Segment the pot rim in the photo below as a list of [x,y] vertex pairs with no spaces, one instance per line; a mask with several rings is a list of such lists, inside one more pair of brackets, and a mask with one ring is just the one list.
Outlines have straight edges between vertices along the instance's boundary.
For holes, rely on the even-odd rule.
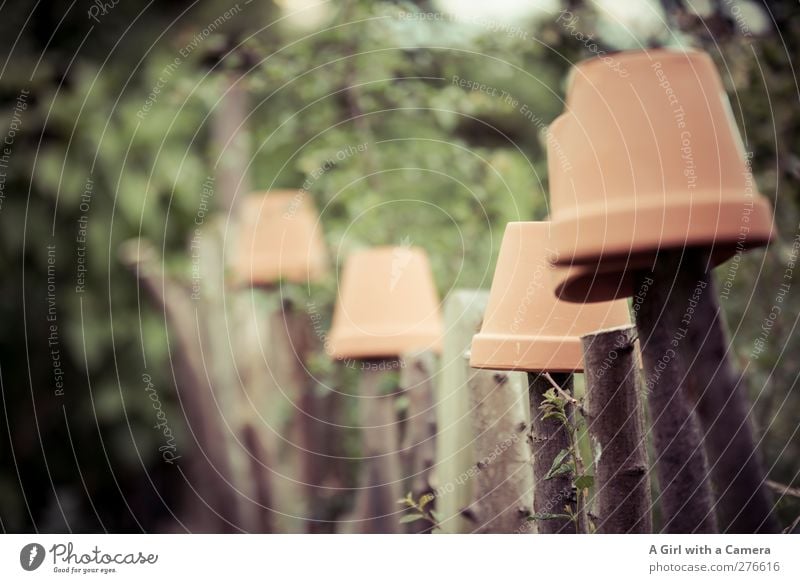
[[[767,199],[755,193],[752,198],[742,196],[739,188],[714,191],[711,196],[704,196],[700,193],[691,196],[668,199],[656,199],[631,209],[622,204],[594,204],[585,209],[554,217],[551,236],[558,255],[553,262],[555,266],[595,265],[610,261],[615,262],[640,255],[651,255],[660,250],[696,247],[722,248],[741,245],[744,250],[766,245],[774,239],[775,235],[771,208]],[[743,212],[746,208],[752,209],[745,221]],[[741,236],[744,228],[748,229],[744,241]],[[661,229],[653,229],[651,225],[659,225]]]

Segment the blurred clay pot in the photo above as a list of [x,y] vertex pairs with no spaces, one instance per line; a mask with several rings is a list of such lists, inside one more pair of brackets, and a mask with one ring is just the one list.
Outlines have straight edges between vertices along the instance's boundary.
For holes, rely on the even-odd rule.
[[619,66],[612,69],[601,59],[592,59],[575,66],[567,94],[567,112],[550,125],[547,143],[553,229],[552,244],[558,252],[557,265],[589,265],[590,273],[598,289],[586,289],[587,277],[561,277],[557,291],[563,299],[597,300],[633,295],[632,283],[626,272],[649,265],[658,250],[707,246],[718,264],[740,251],[766,244],[773,236],[770,203],[757,192],[721,80],[707,53],[653,50],[613,54]]
[[385,246],[354,252],[347,259],[344,267],[327,350],[335,359],[356,358],[361,359],[395,357],[412,350],[431,350],[440,352],[443,327],[438,297],[426,253],[421,248],[401,246]]
[[502,243],[485,316],[480,332],[473,338],[470,363],[471,367],[501,370],[521,370],[537,372],[570,372],[583,370],[581,336],[596,331],[630,324],[630,316],[626,300],[586,304],[576,304],[558,300],[553,293],[551,274],[550,222],[512,222],[507,225]]
[[235,283],[249,285],[268,285],[283,280],[300,283],[320,280],[328,271],[327,254],[317,213],[307,192],[296,190],[273,190],[265,194],[251,195],[242,200],[239,209],[239,230],[237,236],[236,253],[232,259],[232,270]]

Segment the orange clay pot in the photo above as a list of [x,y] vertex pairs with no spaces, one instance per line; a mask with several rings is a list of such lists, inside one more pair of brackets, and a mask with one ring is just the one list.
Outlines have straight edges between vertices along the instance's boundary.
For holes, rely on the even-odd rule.
[[300,283],[318,280],[325,276],[328,270],[327,254],[320,224],[308,192],[291,190],[273,190],[265,194],[249,195],[240,204],[240,226],[236,247],[236,253],[232,260],[233,278],[236,284],[255,285],[267,285],[283,280]]
[[[742,250],[766,244],[772,238],[772,211],[767,201],[758,194],[745,159],[745,154],[722,84],[711,59],[706,53],[653,50],[614,54],[619,67],[612,69],[600,59],[587,60],[574,68],[567,94],[567,112],[552,123],[548,137],[548,155],[553,229],[552,242],[558,252],[557,265],[583,264],[592,267],[573,278],[562,275],[556,290],[563,299],[597,300],[633,295],[629,272],[650,265],[658,249],[678,249],[690,246],[708,247],[717,263]],[[595,277],[596,290],[587,288],[587,281]]]
[[421,248],[400,246],[396,247],[387,246],[373,248],[352,253],[347,259],[344,268],[327,349],[334,358],[355,358],[360,359],[397,357],[408,351],[429,349],[439,353],[443,328],[438,297],[426,253]]
[[512,222],[507,225],[500,252],[482,328],[472,341],[470,366],[499,370],[522,370],[536,372],[570,372],[583,370],[581,336],[594,331],[631,324],[626,300],[587,304],[575,304],[558,300],[553,293],[551,279],[550,222]]

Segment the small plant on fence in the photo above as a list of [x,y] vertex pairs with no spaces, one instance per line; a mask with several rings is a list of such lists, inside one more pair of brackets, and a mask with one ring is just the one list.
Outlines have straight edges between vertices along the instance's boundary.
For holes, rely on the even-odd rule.
[[408,512],[400,520],[401,524],[411,523],[420,520],[424,520],[431,524],[431,530],[441,530],[441,527],[433,509],[430,505],[436,497],[430,493],[424,494],[416,501],[410,491],[405,498],[398,500],[398,504],[402,505]]
[[572,485],[576,491],[577,508],[573,508],[571,504],[565,504],[563,513],[535,513],[528,520],[550,520],[567,518],[574,523],[577,533],[580,527],[580,516],[585,507],[589,492],[594,482],[594,476],[588,473],[584,465],[576,437],[578,430],[577,424],[571,421],[566,411],[567,405],[571,403],[580,409],[580,402],[555,386],[544,393],[544,398],[539,408],[542,413],[542,419],[554,419],[563,425],[569,437],[569,446],[558,453],[544,479],[548,480],[563,475],[573,475]]

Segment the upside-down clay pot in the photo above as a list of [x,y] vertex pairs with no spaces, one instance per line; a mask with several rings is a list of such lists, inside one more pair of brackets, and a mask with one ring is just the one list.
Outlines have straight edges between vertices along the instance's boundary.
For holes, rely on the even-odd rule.
[[281,280],[302,283],[317,281],[328,273],[327,253],[318,216],[307,192],[296,190],[274,190],[267,193],[247,196],[240,204],[239,230],[237,235],[236,252],[231,261],[234,280],[237,284],[256,285],[266,285],[276,283]]
[[553,292],[550,272],[555,268],[551,265],[550,222],[512,222],[507,225],[501,247],[481,330],[472,340],[470,363],[472,367],[499,370],[520,370],[536,372],[571,372],[583,370],[581,336],[596,331],[630,324],[630,316],[626,300],[583,304],[570,303],[557,299]]
[[551,198],[552,242],[558,252],[557,265],[584,265],[590,268],[560,274],[556,292],[565,300],[594,301],[633,295],[632,272],[651,264],[658,250],[707,247],[718,264],[737,252],[766,244],[773,235],[770,203],[757,192],[722,83],[710,57],[706,53],[653,50],[613,54],[618,66],[611,69],[601,58],[579,63],[573,71],[567,94],[567,111],[550,126],[547,147]]
[[430,350],[440,352],[443,327],[438,296],[426,253],[421,248],[401,246],[384,246],[354,252],[346,259],[327,347],[329,354],[336,359],[360,359],[396,357],[413,350]]

